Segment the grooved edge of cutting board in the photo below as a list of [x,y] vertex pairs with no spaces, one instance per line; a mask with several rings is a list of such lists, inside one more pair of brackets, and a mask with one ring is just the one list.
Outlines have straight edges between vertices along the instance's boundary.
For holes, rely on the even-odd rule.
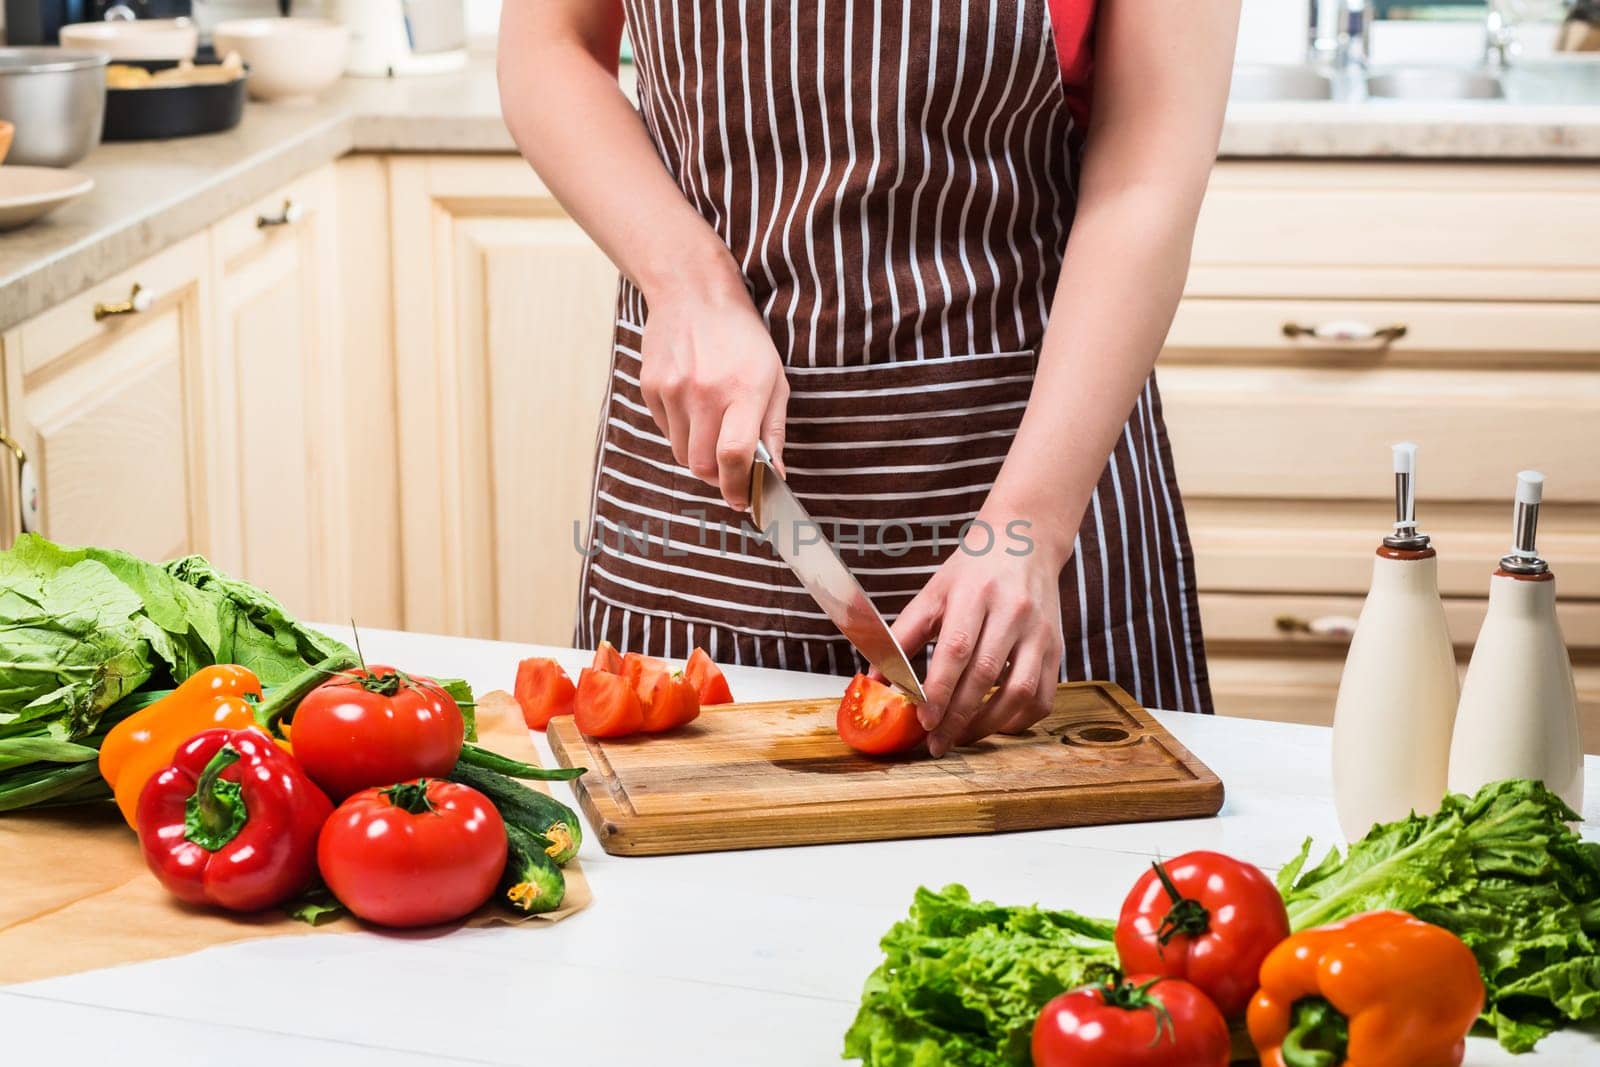
[[1222,808],[1223,783],[1122,689],[1108,682],[1078,682],[1059,685],[1053,712],[1025,736],[991,738],[934,762],[925,756],[879,759],[852,752],[833,733],[837,698],[725,705],[706,709],[694,724],[670,734],[613,739],[586,738],[569,716],[553,720],[547,733],[553,752],[562,766],[586,766],[590,772],[571,784],[604,850],[616,855],[650,855],[997,832],[1210,816]]

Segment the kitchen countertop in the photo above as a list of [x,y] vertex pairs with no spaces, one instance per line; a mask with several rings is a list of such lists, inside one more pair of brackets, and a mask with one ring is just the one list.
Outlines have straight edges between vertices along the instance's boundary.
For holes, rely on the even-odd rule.
[[[500,118],[491,54],[479,51],[460,73],[413,79],[346,79],[311,106],[248,104],[242,124],[229,132],[175,141],[103,144],[75,168],[96,179],[91,194],[30,227],[0,235],[0,331],[9,328],[217,221],[308,170],[350,152],[506,153],[516,150]],[[1600,160],[1600,107],[1519,105],[1505,102],[1423,104],[1388,101],[1359,103],[1250,103],[1231,107],[1219,150],[1223,158],[1440,158],[1506,160]]]
[[[1329,783],[1329,731],[1317,727],[1162,713],[1157,717],[1226,781],[1228,801],[1218,818],[1002,835],[653,858],[608,857],[588,834],[581,856],[595,896],[591,908],[557,925],[458,930],[443,936],[368,933],[277,938],[218,947],[195,955],[0,988],[0,1027],[8,1059],[17,1062],[268,1065],[515,1064],[539,1063],[816,1065],[836,1062],[864,979],[879,961],[878,938],[907,911],[915,886],[965,882],[976,895],[1006,903],[1033,902],[1114,916],[1125,891],[1153,859],[1197,848],[1220,849],[1270,868],[1292,857],[1308,833],[1322,850],[1339,839]],[[372,657],[438,675],[465,677],[480,691],[508,684],[518,658],[543,651],[576,669],[590,654],[481,641],[367,631],[362,642]],[[1548,1038],[1533,1056],[1512,1057],[1486,1038],[1469,1040],[1468,1066],[1596,1062],[1600,1037],[1567,1031]],[[730,667],[733,690],[748,701],[836,694],[844,679]],[[1600,838],[1600,758],[1588,757],[1585,834]]]

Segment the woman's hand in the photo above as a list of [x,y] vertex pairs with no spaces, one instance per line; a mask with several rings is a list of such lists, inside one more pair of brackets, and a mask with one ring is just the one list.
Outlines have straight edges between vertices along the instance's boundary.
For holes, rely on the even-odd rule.
[[758,438],[768,447],[780,469],[789,389],[782,363],[768,331],[740,283],[732,293],[708,298],[700,294],[649,299],[650,312],[642,343],[641,392],[656,422],[670,442],[674,460],[717,489],[730,507],[741,512],[748,506],[752,459]]
[[[1037,540],[1025,551],[1019,542],[1006,539],[1007,522],[989,523],[996,536],[988,537],[981,527],[975,528],[901,614],[892,628],[904,649],[916,649],[937,638],[923,689],[929,700],[918,712],[923,726],[931,732],[928,744],[933,757],[996,732],[1023,732],[1048,714],[1056,687],[1063,646],[1058,578],[1066,557]],[[984,696],[997,684],[995,695],[985,703]]]

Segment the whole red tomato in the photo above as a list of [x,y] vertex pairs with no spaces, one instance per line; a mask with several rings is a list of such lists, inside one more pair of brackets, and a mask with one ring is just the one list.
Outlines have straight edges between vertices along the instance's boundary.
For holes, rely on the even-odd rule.
[[324,825],[318,841],[318,863],[325,882],[336,898],[359,917],[385,926],[416,927],[451,921],[475,911],[495,891],[507,858],[507,837],[502,817],[487,798],[468,786],[439,779],[421,779],[380,789],[367,789],[341,803]]
[[1192,982],[1208,995],[1228,1019],[1242,1016],[1259,984],[1260,966],[1272,949],[1289,935],[1289,921],[1281,896],[1271,880],[1255,866],[1215,852],[1195,851],[1155,865],[1138,880],[1123,904],[1114,938],[1124,970],[1160,974]]
[[1226,1022],[1214,1004],[1195,986],[1183,980],[1144,975],[1064,993],[1047,1003],[1034,1025],[1031,1048],[1034,1067],[1226,1067],[1230,1059],[1231,1040]]
[[294,754],[310,777],[336,802],[363,789],[419,778],[446,775],[456,764],[464,739],[464,719],[454,699],[432,679],[408,675],[386,666],[370,666],[340,674],[309,693],[295,711],[291,731]]

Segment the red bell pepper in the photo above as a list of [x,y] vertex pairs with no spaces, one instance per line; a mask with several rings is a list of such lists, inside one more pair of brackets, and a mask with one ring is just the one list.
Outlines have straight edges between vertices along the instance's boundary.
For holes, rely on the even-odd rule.
[[255,911],[280,904],[309,885],[316,876],[318,835],[333,808],[328,798],[305,774],[296,760],[257,728],[208,730],[195,735],[178,748],[173,764],[150,781],[140,797],[136,819],[141,847],[149,868],[170,892],[189,903],[215,905],[234,911]]

